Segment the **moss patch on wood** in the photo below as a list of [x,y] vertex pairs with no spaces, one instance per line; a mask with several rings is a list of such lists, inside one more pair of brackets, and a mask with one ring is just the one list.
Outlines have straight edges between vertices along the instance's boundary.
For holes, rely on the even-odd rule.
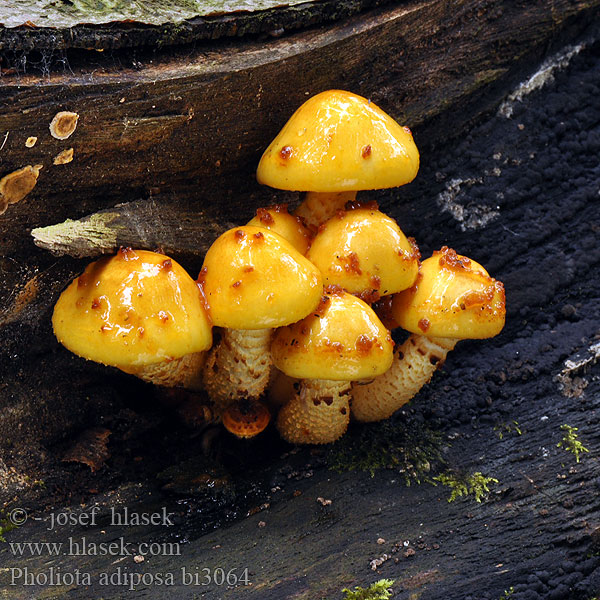
[[358,586],[351,590],[346,588],[341,591],[345,594],[343,600],[388,600],[392,594],[391,588],[394,583],[394,580],[386,579],[382,579],[375,582],[366,588]]
[[472,496],[476,502],[480,503],[489,495],[491,484],[498,484],[499,482],[496,478],[484,476],[481,472],[476,472],[470,475],[466,475],[455,473],[447,472],[434,477],[433,480],[451,488],[451,494],[447,502],[452,502],[461,497],[465,497]]
[[558,448],[563,448],[567,451],[575,455],[577,464],[580,462],[580,454],[589,452],[589,449],[583,446],[582,442],[578,440],[577,427],[573,427],[567,424],[563,424],[560,428],[564,433],[562,440],[557,445]]
[[327,458],[329,467],[337,472],[352,471],[365,471],[374,476],[376,471],[383,469],[395,469],[403,475],[406,485],[431,480],[428,475],[431,470],[444,464],[442,453],[445,444],[440,433],[430,429],[423,425],[400,423],[392,420],[362,426],[358,431],[351,432],[334,444]]

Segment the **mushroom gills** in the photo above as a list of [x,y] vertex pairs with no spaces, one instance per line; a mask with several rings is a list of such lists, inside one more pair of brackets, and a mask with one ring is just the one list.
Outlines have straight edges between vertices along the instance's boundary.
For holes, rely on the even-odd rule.
[[389,418],[397,410],[412,399],[431,378],[437,369],[444,363],[447,353],[454,348],[458,340],[439,337],[427,337],[416,334],[412,334],[395,352],[392,367],[385,373],[377,377],[370,383],[354,382],[352,392],[352,414],[355,419],[362,422],[377,421]]
[[208,354],[203,373],[203,379],[204,387],[215,404],[217,408],[223,410],[234,401],[243,398],[257,398],[262,395],[268,384],[272,362],[270,352],[270,345],[273,329],[252,330],[224,329],[221,340]]
[[303,380],[298,391],[286,405],[280,410],[277,420],[277,428],[283,438],[290,443],[301,444],[325,444],[333,442],[340,438],[346,431],[349,421],[350,411],[351,383],[346,381],[318,380]]
[[133,367],[119,368],[125,372],[134,375],[147,382],[156,385],[164,387],[180,387],[195,391],[202,390],[202,370],[206,360],[207,352],[203,351],[188,354],[170,361],[166,361],[138,367]]

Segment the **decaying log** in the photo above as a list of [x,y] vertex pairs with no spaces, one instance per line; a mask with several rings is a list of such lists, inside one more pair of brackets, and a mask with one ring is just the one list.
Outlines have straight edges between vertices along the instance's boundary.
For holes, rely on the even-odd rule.
[[[308,96],[327,88],[342,87],[369,97],[400,121],[416,129],[421,148],[454,135],[491,105],[477,101],[486,90],[499,90],[492,84],[509,80],[523,70],[523,62],[542,54],[554,39],[584,28],[598,11],[598,0],[520,3],[477,0],[454,2],[417,0],[377,9],[328,27],[317,28],[269,41],[243,40],[234,46],[217,42],[211,47],[175,49],[163,54],[136,58],[135,67],[116,69],[114,57],[100,55],[88,65],[72,65],[73,72],[51,73],[46,78],[28,74],[3,78],[0,88],[0,132],[5,132],[0,157],[3,175],[29,165],[43,165],[34,191],[0,217],[5,254],[23,252],[22,231],[84,216],[121,202],[167,191],[176,193],[182,203],[201,207],[214,220],[233,220],[256,209],[254,170],[262,151],[296,107]],[[80,115],[76,132],[66,141],[55,140],[47,129],[56,112],[67,109]],[[61,151],[73,147],[73,162],[55,167],[53,160]],[[419,128],[442,113],[452,118]],[[30,136],[39,139],[30,149],[24,144]]]
[[0,55],[4,58],[3,71],[20,71],[26,67],[29,53],[42,50],[49,52],[46,69],[53,60],[67,59],[67,50],[106,51],[131,48],[163,47],[229,37],[238,38],[255,34],[278,36],[290,31],[347,18],[364,10],[387,3],[381,0],[289,0],[285,2],[274,0],[250,0],[240,1],[214,0],[201,2],[148,0],[141,2],[126,0],[101,4],[78,0],[68,4],[43,3],[38,0],[20,0],[18,4],[0,7],[0,23],[5,26],[0,31]]
[[182,207],[176,199],[170,198],[150,199],[118,205],[78,220],[68,220],[63,223],[32,230],[34,243],[58,256],[68,255],[76,258],[93,257],[103,254],[112,254],[121,247],[127,246],[139,249],[160,250],[168,255],[192,259],[201,260],[211,243],[222,233],[238,223],[210,220],[204,211]]
[[[346,439],[342,474],[329,470],[340,448],[291,450],[271,431],[247,444],[213,430],[191,430],[158,401],[161,392],[120,372],[75,358],[52,339],[50,309],[62,286],[83,268],[84,260],[53,256],[34,246],[28,231],[86,215],[120,213],[111,223],[126,224],[128,239],[171,240],[193,273],[201,261],[188,234],[207,220],[216,228],[248,219],[255,207],[283,197],[276,192],[259,190],[251,178],[260,151],[305,91],[275,103],[274,88],[265,92],[275,123],[266,118],[247,134],[252,146],[238,150],[246,158],[234,168],[226,159],[222,170],[203,160],[216,150],[191,143],[216,132],[207,117],[191,136],[182,119],[163,140],[189,170],[173,174],[174,194],[146,193],[135,151],[120,158],[131,159],[131,189],[121,162],[108,169],[103,154],[83,163],[90,178],[63,184],[54,196],[45,185],[60,171],[76,165],[78,136],[86,129],[83,115],[74,135],[62,144],[39,135],[53,157],[67,145],[75,147],[73,163],[42,169],[35,190],[1,217],[5,255],[0,260],[4,306],[0,308],[0,503],[8,508],[22,507],[31,512],[29,521],[10,531],[9,512],[0,513],[5,543],[0,543],[0,593],[3,597],[126,598],[291,599],[342,598],[341,589],[387,577],[395,580],[396,597],[406,600],[499,600],[590,600],[600,591],[600,496],[598,492],[598,457],[600,453],[599,249],[598,181],[600,177],[600,45],[597,25],[587,37],[574,39],[515,94],[498,78],[488,94],[469,96],[477,108],[472,113],[454,114],[469,90],[454,59],[477,19],[467,19],[466,3],[446,4],[451,26],[407,54],[424,57],[444,38],[429,81],[415,81],[390,67],[392,42],[383,42],[381,60],[365,72],[364,90],[398,117],[402,100],[422,123],[415,134],[436,143],[423,144],[420,176],[408,187],[375,195],[382,205],[418,243],[424,256],[446,244],[477,260],[506,285],[508,317],[504,332],[494,339],[462,342],[425,390],[393,418],[392,427],[352,425]],[[418,455],[435,440],[437,451],[420,458],[421,480],[446,472],[483,475],[499,480],[481,505],[472,498],[447,502],[451,491],[441,484],[402,485],[410,467],[395,460],[405,446]],[[61,461],[81,432],[99,427],[106,431],[106,457],[93,474],[87,465]],[[505,97],[504,107],[450,142],[439,123],[463,124],[490,107],[491,97]],[[174,525],[130,525],[111,521],[111,508],[120,514],[174,512]],[[465,73],[479,61],[486,67],[509,50],[501,41],[514,35],[506,21],[507,29],[477,57],[464,56]],[[241,110],[257,115],[254,96],[241,94],[241,82],[252,78],[243,70],[211,81],[237,90]],[[482,39],[514,11],[548,11],[546,5],[495,3],[505,14],[493,14],[479,33]],[[56,104],[31,83],[21,91],[29,114],[55,111]],[[89,574],[90,582],[23,585],[25,574],[50,576],[51,568],[64,574]],[[165,221],[191,224],[186,234],[157,236],[147,222],[158,211]],[[187,422],[210,423],[200,398],[168,400],[193,415]],[[62,542],[66,552],[51,557],[48,550],[19,552],[10,542]],[[141,152],[158,170],[144,176],[153,187],[155,177],[170,183],[164,169],[171,156],[152,156],[149,142]],[[575,428],[585,451],[578,457],[564,448],[565,424]],[[168,548],[142,557],[140,542],[182,542],[179,554]],[[92,552],[89,543],[118,542],[122,539],[131,554]],[[247,566],[250,586],[227,587],[214,579],[228,573],[240,576]],[[550,21],[528,23],[535,49]],[[403,15],[408,20],[433,9],[443,12],[441,3],[431,2]],[[278,66],[283,81],[300,63],[290,55]],[[70,519],[100,506],[96,525]],[[152,99],[141,97],[127,108],[149,114]],[[233,121],[234,102],[227,101],[216,119]],[[359,57],[347,69],[349,81],[358,81]],[[99,153],[104,139],[98,120],[93,140]],[[47,530],[59,514],[68,515],[69,524]],[[173,586],[158,585],[158,574],[173,573]],[[316,45],[304,53],[307,65],[324,47]],[[76,85],[74,101],[94,104]],[[394,18],[379,33],[399,34]],[[148,82],[131,83],[132,94],[145,91]],[[346,469],[367,464],[375,476]],[[148,575],[131,590],[131,573]],[[330,53],[331,69],[339,69],[343,60]],[[441,97],[449,98],[449,112],[439,113]],[[315,69],[315,90],[327,79]],[[424,91],[438,83],[437,101]],[[416,103],[411,84],[429,104]],[[443,53],[450,57],[435,77]],[[183,92],[200,107],[190,87]],[[469,4],[491,11],[492,3]],[[112,175],[120,197],[107,181]],[[342,85],[341,72],[330,76]],[[86,193],[70,189],[77,182]],[[92,181],[103,174],[107,183]]]

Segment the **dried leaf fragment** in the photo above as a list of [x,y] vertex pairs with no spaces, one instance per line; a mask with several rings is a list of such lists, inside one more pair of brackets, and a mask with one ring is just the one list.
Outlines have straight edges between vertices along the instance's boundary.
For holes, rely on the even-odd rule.
[[4,212],[8,204],[14,204],[20,201],[32,191],[36,184],[42,164],[33,166],[28,165],[3,177],[0,181],[0,215]]
[[53,164],[56,165],[61,165],[70,163],[73,159],[74,149],[70,148],[60,152],[57,156],[54,157]]
[[56,114],[49,125],[51,135],[55,138],[60,140],[64,140],[72,135],[76,128],[79,116],[77,113],[68,111],[61,111]]
[[28,137],[25,143],[26,148],[30,148],[34,146],[37,142],[38,138],[35,136],[32,136]]
[[100,427],[94,427],[83,432],[77,439],[74,444],[64,455],[62,461],[65,462],[77,462],[88,465],[93,473],[99,470],[110,456],[107,446],[108,444],[108,438],[111,434],[110,430]]

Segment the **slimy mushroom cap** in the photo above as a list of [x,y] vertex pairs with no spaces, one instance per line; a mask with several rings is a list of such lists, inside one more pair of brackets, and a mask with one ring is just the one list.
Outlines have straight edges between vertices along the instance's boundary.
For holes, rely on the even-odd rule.
[[366,208],[358,208],[335,215],[321,226],[307,254],[307,258],[321,270],[325,285],[337,285],[354,294],[360,295],[369,292],[375,293],[376,297],[392,294],[411,287],[416,279],[419,267],[419,253],[415,243],[408,240],[395,221],[378,210]]
[[285,205],[277,205],[269,208],[259,208],[256,215],[252,220],[248,222],[248,225],[268,229],[279,235],[288,241],[300,254],[305,255],[310,243],[311,235],[309,230],[304,225],[299,217],[290,215]]
[[83,273],[64,290],[55,306],[52,320],[55,334],[59,341],[71,351],[82,357],[126,370],[170,360],[208,349],[212,342],[211,326],[196,283],[178,263],[164,255],[147,251],[121,249],[116,256],[99,260],[90,264]]
[[277,234],[262,228],[250,226],[232,228],[220,236],[208,250],[199,279],[215,325],[234,329],[251,330],[279,327],[293,323],[304,317],[318,305],[322,292],[322,278],[319,271],[287,241]]
[[459,255],[452,249],[444,247],[439,251],[434,252],[432,256],[422,262],[419,275],[414,286],[394,296],[392,308],[394,317],[403,328],[411,332],[431,337],[440,337],[456,339],[481,339],[495,336],[503,329],[505,318],[505,296],[503,284],[489,276],[486,270],[478,263],[464,256]]
[[326,379],[334,381],[350,381],[371,378],[384,373],[390,366],[392,362],[393,343],[389,333],[368,305],[357,297],[340,290],[327,290],[317,310],[301,321],[287,327],[277,330],[271,346],[271,352],[275,366],[289,376],[304,379]]
[[401,126],[372,102],[348,91],[330,90],[316,95],[299,107],[263,154],[257,170],[258,182],[279,189],[297,191],[334,192],[389,188],[403,185],[413,180],[419,168],[419,154],[409,129]]

